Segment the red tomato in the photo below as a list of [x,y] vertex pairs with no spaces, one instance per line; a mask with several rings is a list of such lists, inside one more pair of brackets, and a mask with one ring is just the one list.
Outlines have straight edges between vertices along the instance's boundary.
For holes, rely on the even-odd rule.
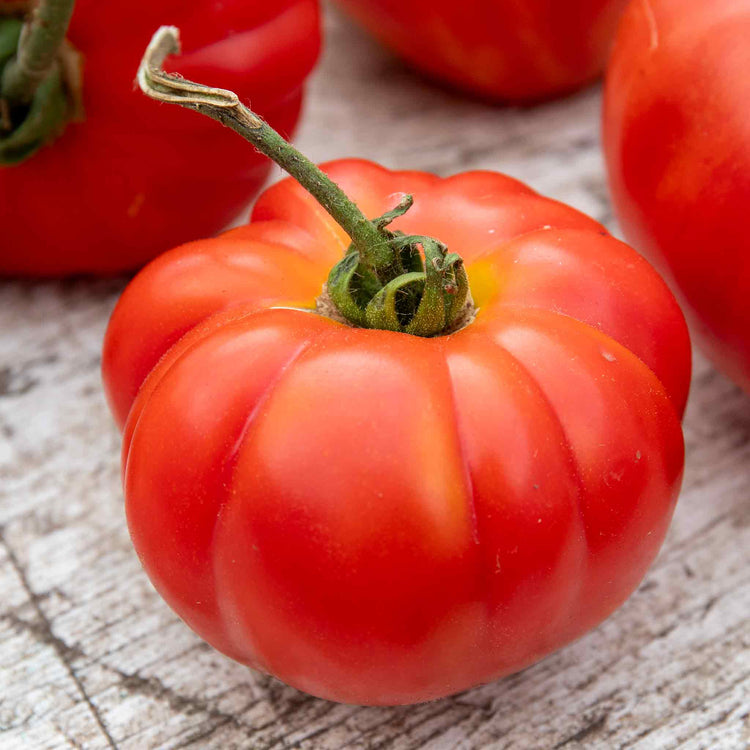
[[688,392],[690,350],[684,319],[668,288],[646,261],[587,217],[497,173],[472,172],[445,179],[418,172],[392,172],[362,161],[338,161],[324,168],[370,217],[382,215],[406,192],[415,195],[414,208],[394,223],[401,230],[440,238],[464,257],[478,312],[474,321],[451,335],[428,338],[350,327],[311,312],[329,270],[347,249],[348,237],[294,180],[278,183],[258,200],[251,225],[165,253],[134,279],[116,307],[104,343],[104,377],[112,409],[124,429],[123,470],[129,527],[138,553],[157,590],[192,628],[221,651],[313,694],[334,700],[370,704],[408,703],[437,698],[518,670],[576,638],[610,614],[635,589],[662,542],[680,485],[684,457],[680,418]]
[[611,191],[619,219],[630,242],[663,268],[686,302],[705,343],[718,366],[750,392],[750,249],[746,227],[750,196],[750,0],[650,0],[634,0],[623,18],[607,79],[604,115],[604,136]]
[[378,38],[412,65],[432,77],[484,97],[514,102],[526,102],[568,93],[596,78],[603,68],[617,21],[627,0],[569,0],[563,3],[544,0],[465,0],[461,3],[450,0],[338,0],[345,8]]
[[196,3],[155,1],[141,2],[78,0],[67,38],[82,52],[85,122],[69,124],[61,137],[20,165],[0,169],[0,274],[42,276],[81,273],[107,274],[135,268],[178,243],[215,233],[233,219],[257,192],[268,174],[270,163],[227,130],[221,131],[201,116],[189,116],[148,100],[135,90],[133,82],[142,53],[155,27],[167,19],[180,23],[185,54],[170,69],[212,84],[232,87],[282,132],[291,132],[299,116],[302,83],[314,64],[319,48],[318,12],[316,0],[277,0],[273,3],[244,0],[202,0]]

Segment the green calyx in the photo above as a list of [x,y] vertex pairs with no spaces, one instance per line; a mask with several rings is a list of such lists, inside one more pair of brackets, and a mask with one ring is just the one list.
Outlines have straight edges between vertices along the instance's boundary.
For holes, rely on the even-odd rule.
[[40,0],[26,20],[13,15],[0,15],[0,166],[11,166],[26,160],[42,147],[59,136],[69,121],[77,117],[80,107],[80,84],[77,54],[64,40],[73,7],[73,0]]
[[[20,163],[32,155],[46,143],[57,137],[67,123],[70,106],[59,67],[52,70],[36,89],[30,103],[14,104],[4,98],[0,99],[0,165],[8,166]],[[23,21],[13,18],[0,19],[0,72],[15,56],[23,25]]]
[[343,317],[354,326],[393,331],[426,337],[438,335],[452,330],[465,311],[469,294],[468,280],[461,257],[454,253],[448,253],[445,245],[430,237],[405,234],[385,228],[394,220],[405,213],[412,205],[412,196],[407,196],[395,209],[373,221],[390,253],[384,262],[374,263],[353,245],[342,260],[335,265],[328,276],[327,295]]

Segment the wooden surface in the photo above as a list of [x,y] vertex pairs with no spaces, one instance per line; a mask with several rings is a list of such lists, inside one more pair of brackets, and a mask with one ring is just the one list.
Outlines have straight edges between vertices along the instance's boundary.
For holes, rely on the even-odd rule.
[[[116,281],[0,284],[0,748],[14,748],[399,748],[691,748],[729,749],[750,747],[750,574],[750,401],[697,355],[691,401],[685,423],[688,459],[684,489],[665,547],[640,588],[621,610],[587,637],[520,674],[448,699],[416,707],[378,709],[339,705],[314,699],[233,663],[208,648],[176,618],[151,588],[130,546],[124,520],[119,475],[119,438],[104,404],[100,386],[100,344],[107,317],[124,283]],[[568,99],[526,111],[495,108],[460,99],[423,82],[330,12],[327,19],[329,49],[313,82],[299,142],[316,161],[352,154],[372,158],[392,167],[427,169],[443,174],[479,167],[502,170],[611,224],[598,145],[599,91],[595,88]]]

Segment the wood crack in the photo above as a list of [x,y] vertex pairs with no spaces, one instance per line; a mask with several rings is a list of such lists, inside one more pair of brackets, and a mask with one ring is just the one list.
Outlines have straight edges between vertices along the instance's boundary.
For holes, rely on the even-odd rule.
[[[24,569],[11,546],[0,530],[0,540],[5,548],[9,560],[20,581],[22,586],[30,601],[38,618],[39,622],[29,630],[39,642],[52,647],[74,683],[83,700],[87,705],[102,734],[110,747],[116,750],[117,746],[96,706],[92,701],[83,684],[72,665],[72,660],[78,656],[79,652],[59,638],[53,633],[51,624],[41,607],[40,598],[33,590]],[[17,622],[26,622],[21,619]]]
[[561,741],[554,745],[553,750],[558,750],[572,743],[577,743],[582,741],[592,735],[600,732],[606,725],[609,714],[605,713],[590,721],[574,734]]

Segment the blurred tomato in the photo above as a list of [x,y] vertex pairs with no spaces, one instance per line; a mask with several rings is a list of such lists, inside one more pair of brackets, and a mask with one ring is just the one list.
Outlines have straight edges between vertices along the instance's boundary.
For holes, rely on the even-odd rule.
[[[106,274],[136,268],[161,252],[183,242],[215,233],[231,221],[258,191],[269,172],[270,163],[234,136],[196,115],[189,116],[145,99],[132,84],[144,49],[157,25],[168,22],[180,24],[184,53],[171,69],[209,84],[233,88],[282,132],[291,133],[299,116],[303,83],[316,59],[320,45],[316,0],[278,0],[272,4],[255,0],[203,0],[193,3],[159,0],[144,2],[77,0],[68,38],[83,56],[83,90],[84,122],[69,123],[62,136],[18,166],[0,167],[0,274],[42,276],[81,273]],[[0,6],[18,6],[18,2],[0,1]]]
[[603,124],[606,156],[614,205],[628,240],[661,267],[685,301],[703,342],[720,368],[750,392],[750,246],[746,226],[750,195],[750,0],[634,0],[623,17],[607,79]]
[[529,102],[568,93],[596,78],[602,70],[617,21],[626,0],[569,0],[565,3],[546,0],[465,0],[458,2],[446,0],[338,0],[344,7],[379,39],[415,67],[432,77],[484,97],[512,102]]

